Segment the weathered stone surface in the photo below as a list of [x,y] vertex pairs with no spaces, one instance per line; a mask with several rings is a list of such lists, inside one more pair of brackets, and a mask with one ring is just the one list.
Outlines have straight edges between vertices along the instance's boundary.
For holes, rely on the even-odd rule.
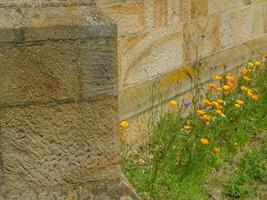
[[95,38],[98,37],[108,37],[111,35],[116,35],[116,27],[114,23],[107,19],[93,8],[85,6],[81,6],[77,7],[60,7],[22,8],[18,9],[14,8],[0,8],[0,42],[13,42],[22,43],[35,41],[52,40],[57,40],[62,39],[66,40]]
[[181,22],[184,21],[184,22],[191,19],[191,11],[192,5],[190,0],[169,0],[168,3],[168,24],[171,25],[176,25]]
[[24,188],[6,193],[2,193],[0,190],[0,200],[60,200],[86,200],[90,199],[97,200],[121,200],[125,199],[130,200],[139,200],[136,194],[128,184],[124,180],[116,179],[112,181],[99,181],[91,183],[86,183],[71,185],[47,187],[39,188],[41,187],[29,188]]
[[193,18],[205,16],[208,14],[208,0],[191,0],[191,17]]
[[263,12],[264,26],[264,32],[267,33],[267,3],[264,3],[263,6]]
[[250,4],[250,0],[223,0],[225,1],[217,0],[207,0],[209,1],[208,6],[208,12],[210,15],[215,14],[223,13],[224,12],[228,12],[237,9],[242,8],[247,5]]
[[11,6],[16,7],[18,6],[23,7],[35,7],[52,6],[71,6],[84,5],[91,6],[95,5],[95,0],[0,0],[0,7],[7,7]]
[[68,104],[36,106],[16,108],[6,108],[1,110],[0,125],[1,123],[1,155],[3,160],[4,180],[4,187],[11,188],[15,188],[41,186],[47,186],[60,184],[73,183],[98,180],[118,178],[119,174],[117,170],[119,151],[118,147],[117,130],[115,125],[117,121],[117,100],[113,98],[107,98],[91,103]]
[[129,3],[128,4],[124,3],[119,4],[108,7],[105,7],[101,9],[104,13],[110,17],[117,23],[118,27],[118,35],[121,36],[136,33],[144,30],[145,26],[145,6],[144,2],[140,1],[139,2]]
[[[181,67],[181,68],[163,75],[157,78],[157,80],[153,80],[124,89],[121,89],[119,94],[120,104],[120,120],[130,119],[134,126],[130,134],[131,140],[135,140],[134,134],[137,134],[137,139],[144,135],[145,131],[144,127],[145,125],[142,126],[143,120],[138,118],[138,114],[151,109],[152,102],[151,101],[151,92],[153,85],[158,84],[157,91],[160,94],[165,97],[166,100],[173,98],[177,96],[177,94],[182,94],[191,88],[191,83],[188,78],[188,74],[192,73],[191,67]],[[203,71],[202,80],[206,82],[209,78],[207,74],[213,75],[224,72],[223,66],[226,65],[228,70],[230,70],[234,67],[240,64],[244,61],[244,58],[248,58],[252,52],[260,52],[267,53],[267,36],[266,34],[258,39],[247,42],[244,44],[223,51],[219,51],[213,55],[207,57],[202,61],[205,66],[207,66],[206,70]],[[216,70],[210,71],[208,66],[218,66]],[[140,125],[136,124],[140,123]]]
[[119,164],[119,141],[117,132],[118,116],[117,67],[117,33],[116,26],[109,18],[105,17],[93,7],[94,1],[59,0],[41,1],[0,1],[0,110],[0,130],[1,134],[0,147],[0,199],[9,200],[13,199],[28,200],[96,199],[116,200],[120,198],[138,199],[137,195],[123,181],[122,175]]
[[189,22],[184,24],[184,51],[185,61],[189,62],[193,62],[195,61],[197,57],[202,58],[207,56],[218,51],[220,47],[219,33],[220,29],[220,20],[219,16],[209,16],[207,17],[203,17],[191,20]]
[[121,69],[120,74],[121,80],[120,84],[124,86],[142,82],[172,70],[183,63],[183,44],[182,27],[181,25],[177,27],[163,27],[152,32],[145,33],[141,35],[134,36],[126,38],[121,38],[119,41],[119,52]]
[[116,38],[101,38],[93,40],[80,44],[80,59],[79,63],[81,68],[81,98],[85,99],[102,96],[113,95],[118,95],[118,86],[117,82],[118,80],[117,75],[118,77],[117,70],[117,49]]
[[12,47],[0,48],[0,77],[1,82],[0,87],[1,92],[0,95],[0,106],[22,104],[36,102],[46,102],[58,100],[77,100],[79,97],[79,83],[78,81],[79,77],[78,58],[79,50],[77,44],[55,43],[51,43],[47,43],[39,46],[17,47]]
[[223,14],[221,18],[221,27],[220,32],[221,48],[223,49],[235,46],[247,41],[254,39],[261,36],[264,32],[263,11],[263,9],[262,4],[255,4],[257,5],[252,5],[240,10],[237,11],[239,12],[232,12]]

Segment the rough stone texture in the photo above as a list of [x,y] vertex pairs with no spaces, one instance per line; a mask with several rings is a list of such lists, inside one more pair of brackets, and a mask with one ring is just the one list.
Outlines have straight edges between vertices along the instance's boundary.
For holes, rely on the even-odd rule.
[[205,16],[208,14],[208,0],[191,0],[191,17],[194,18]]
[[1,151],[3,162],[4,178],[4,187],[17,189],[21,187],[50,186],[60,184],[72,183],[119,178],[119,174],[116,173],[118,162],[119,151],[116,139],[116,125],[117,120],[116,116],[117,106],[115,98],[108,98],[90,103],[83,103],[52,105],[42,105],[16,108],[6,108],[1,110],[1,116],[0,120],[1,128],[1,141],[2,139]]
[[183,63],[183,42],[182,26],[179,27],[162,27],[152,32],[145,33],[141,35],[125,37],[119,40],[119,53],[121,60],[119,60],[121,63],[121,75],[121,84],[124,86],[128,84],[133,84],[142,82],[150,79],[158,75],[174,69]]
[[217,16],[210,16],[206,17],[202,17],[192,20],[191,20],[187,23],[185,23],[183,29],[184,27],[184,51],[185,61],[190,62],[194,62],[197,58],[202,58],[211,55],[212,53],[216,53],[219,50],[220,46],[220,40],[219,36],[220,28],[220,18]]
[[264,23],[263,12],[263,8],[262,4],[257,4],[245,8],[240,10],[237,11],[239,12],[232,12],[223,14],[221,18],[220,41],[221,39],[221,48],[227,48],[235,46],[258,37],[264,34]]
[[[190,84],[188,77],[184,75],[184,69],[192,63],[196,63],[196,49],[199,48],[199,55],[205,63],[213,65],[214,64],[220,65],[225,64],[230,65],[239,63],[242,58],[250,56],[252,51],[266,51],[267,15],[267,0],[152,0],[96,0],[96,5],[116,22],[119,28],[118,47],[120,118],[122,120],[135,118],[138,114],[149,108],[149,92],[151,84],[160,80],[166,80],[159,92],[169,91],[166,99],[176,96],[184,91]],[[174,77],[180,77],[178,86],[167,81],[169,76]],[[131,11],[125,12],[129,7]],[[199,42],[203,36],[202,42]],[[213,73],[219,73],[219,70]]]
[[16,6],[23,7],[35,7],[52,6],[71,6],[84,5],[91,6],[95,5],[95,1],[93,0],[0,0],[0,7],[7,7],[11,6],[12,7],[18,7]]
[[39,46],[17,47],[6,47],[0,48],[0,66],[1,81],[0,88],[1,92],[0,99],[0,106],[19,104],[28,104],[32,102],[46,102],[58,100],[77,100],[79,97],[79,75],[78,58],[79,50],[77,44],[55,43],[49,42]]
[[116,4],[112,6],[103,8],[102,10],[105,14],[109,16],[115,21],[121,25],[118,28],[119,37],[120,36],[124,36],[124,35],[136,33],[140,31],[144,30],[145,24],[145,15],[144,17],[145,11],[145,6],[144,2],[135,2],[137,3],[125,4]]
[[119,164],[119,140],[117,130],[118,123],[117,44],[117,32],[115,24],[96,9],[94,1],[67,1],[0,1],[0,119],[0,199],[9,200],[13,199],[26,200],[59,200],[104,199],[113,200],[122,198],[139,199],[124,179]]

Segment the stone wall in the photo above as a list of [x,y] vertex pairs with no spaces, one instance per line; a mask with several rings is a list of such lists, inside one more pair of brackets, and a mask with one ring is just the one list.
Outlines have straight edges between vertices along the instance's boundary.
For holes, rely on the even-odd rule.
[[[191,71],[189,66],[196,61],[196,50],[199,49],[199,56],[204,64],[219,66],[216,73],[222,71],[223,65],[226,64],[229,70],[244,58],[248,58],[252,51],[258,52],[267,50],[267,0],[96,0],[97,5],[106,15],[111,17],[118,24],[118,42],[119,46],[118,55],[119,68],[120,106],[120,120],[128,119],[136,127],[136,119],[150,108],[151,104],[150,95],[150,88],[156,79],[159,84],[159,91],[168,99],[174,98],[179,94],[184,93],[190,89],[190,84],[187,74]],[[134,130],[132,134],[138,134],[142,130]],[[203,74],[211,73],[204,70]],[[209,77],[204,76],[204,82]]]
[[117,43],[117,30],[116,25],[96,10],[94,0],[51,0],[20,0],[14,1],[6,0],[0,2],[0,200],[51,200],[62,199],[66,200],[111,199],[133,199],[137,198],[123,179],[119,163],[119,149],[117,128],[118,124]]

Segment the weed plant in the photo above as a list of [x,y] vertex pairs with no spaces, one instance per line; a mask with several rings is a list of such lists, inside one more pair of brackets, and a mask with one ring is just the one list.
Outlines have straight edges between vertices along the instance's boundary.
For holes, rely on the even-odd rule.
[[[222,163],[226,161],[242,149],[259,132],[267,129],[267,62],[265,57],[256,56],[253,60],[245,61],[239,68],[239,74],[235,76],[226,72],[221,75],[214,76],[205,88],[201,83],[199,74],[202,66],[198,64],[194,67],[195,72],[191,78],[193,83],[192,90],[193,97],[190,102],[189,100],[179,103],[174,99],[169,102],[167,106],[167,112],[164,108],[166,104],[162,102],[157,112],[153,114],[148,124],[149,128],[149,141],[137,150],[133,150],[127,142],[125,135],[126,130],[129,125],[127,121],[121,122],[121,141],[123,149],[122,158],[122,165],[123,171],[143,200],[205,200],[210,198],[204,188],[204,185],[212,171]],[[235,195],[235,191],[230,185],[229,194]],[[184,112],[188,114],[184,118]]]

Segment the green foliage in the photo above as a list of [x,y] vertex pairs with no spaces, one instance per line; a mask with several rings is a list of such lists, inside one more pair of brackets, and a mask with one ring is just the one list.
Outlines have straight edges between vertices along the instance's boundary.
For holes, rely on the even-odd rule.
[[247,153],[242,160],[242,161],[238,170],[236,171],[234,176],[228,184],[227,189],[227,195],[234,198],[235,199],[243,199],[248,197],[252,197],[257,195],[256,188],[257,190],[257,184],[254,184],[258,182],[259,182],[263,184],[267,184],[267,145],[266,141],[267,139],[266,137],[265,142],[265,143],[260,150],[256,149],[254,149]]
[[[152,115],[149,125],[150,134],[148,143],[144,145],[135,152],[128,146],[124,147],[125,151],[122,157],[122,163],[123,171],[143,199],[151,200],[184,200],[206,200],[210,199],[203,186],[212,170],[241,150],[259,131],[267,129],[267,63],[257,69],[254,67],[253,72],[249,77],[253,80],[248,83],[241,78],[237,82],[237,88],[229,95],[207,92],[200,83],[198,70],[196,74],[198,76],[193,78],[195,86],[193,92],[193,103],[190,107],[178,106],[168,112],[160,112]],[[246,158],[243,162],[244,173],[236,178],[229,184],[228,193],[231,197],[238,198],[248,194],[255,194],[254,189],[249,186],[251,180],[258,179],[262,181],[266,181],[266,169],[261,166],[258,162],[262,157],[252,152]],[[204,121],[203,118],[195,114],[197,109],[205,109],[200,107],[203,92],[207,98],[213,101],[221,97],[225,102],[223,110],[223,116],[216,116],[214,108],[205,108],[206,115],[213,116],[211,121]],[[246,93],[239,88],[243,85],[253,89],[260,97],[259,101],[255,102]],[[239,109],[234,106],[238,98],[245,102]],[[200,139],[207,139],[209,144],[201,144]],[[181,113],[189,113],[185,118]],[[221,152],[215,152],[216,147]],[[221,85],[227,84],[221,81]]]

